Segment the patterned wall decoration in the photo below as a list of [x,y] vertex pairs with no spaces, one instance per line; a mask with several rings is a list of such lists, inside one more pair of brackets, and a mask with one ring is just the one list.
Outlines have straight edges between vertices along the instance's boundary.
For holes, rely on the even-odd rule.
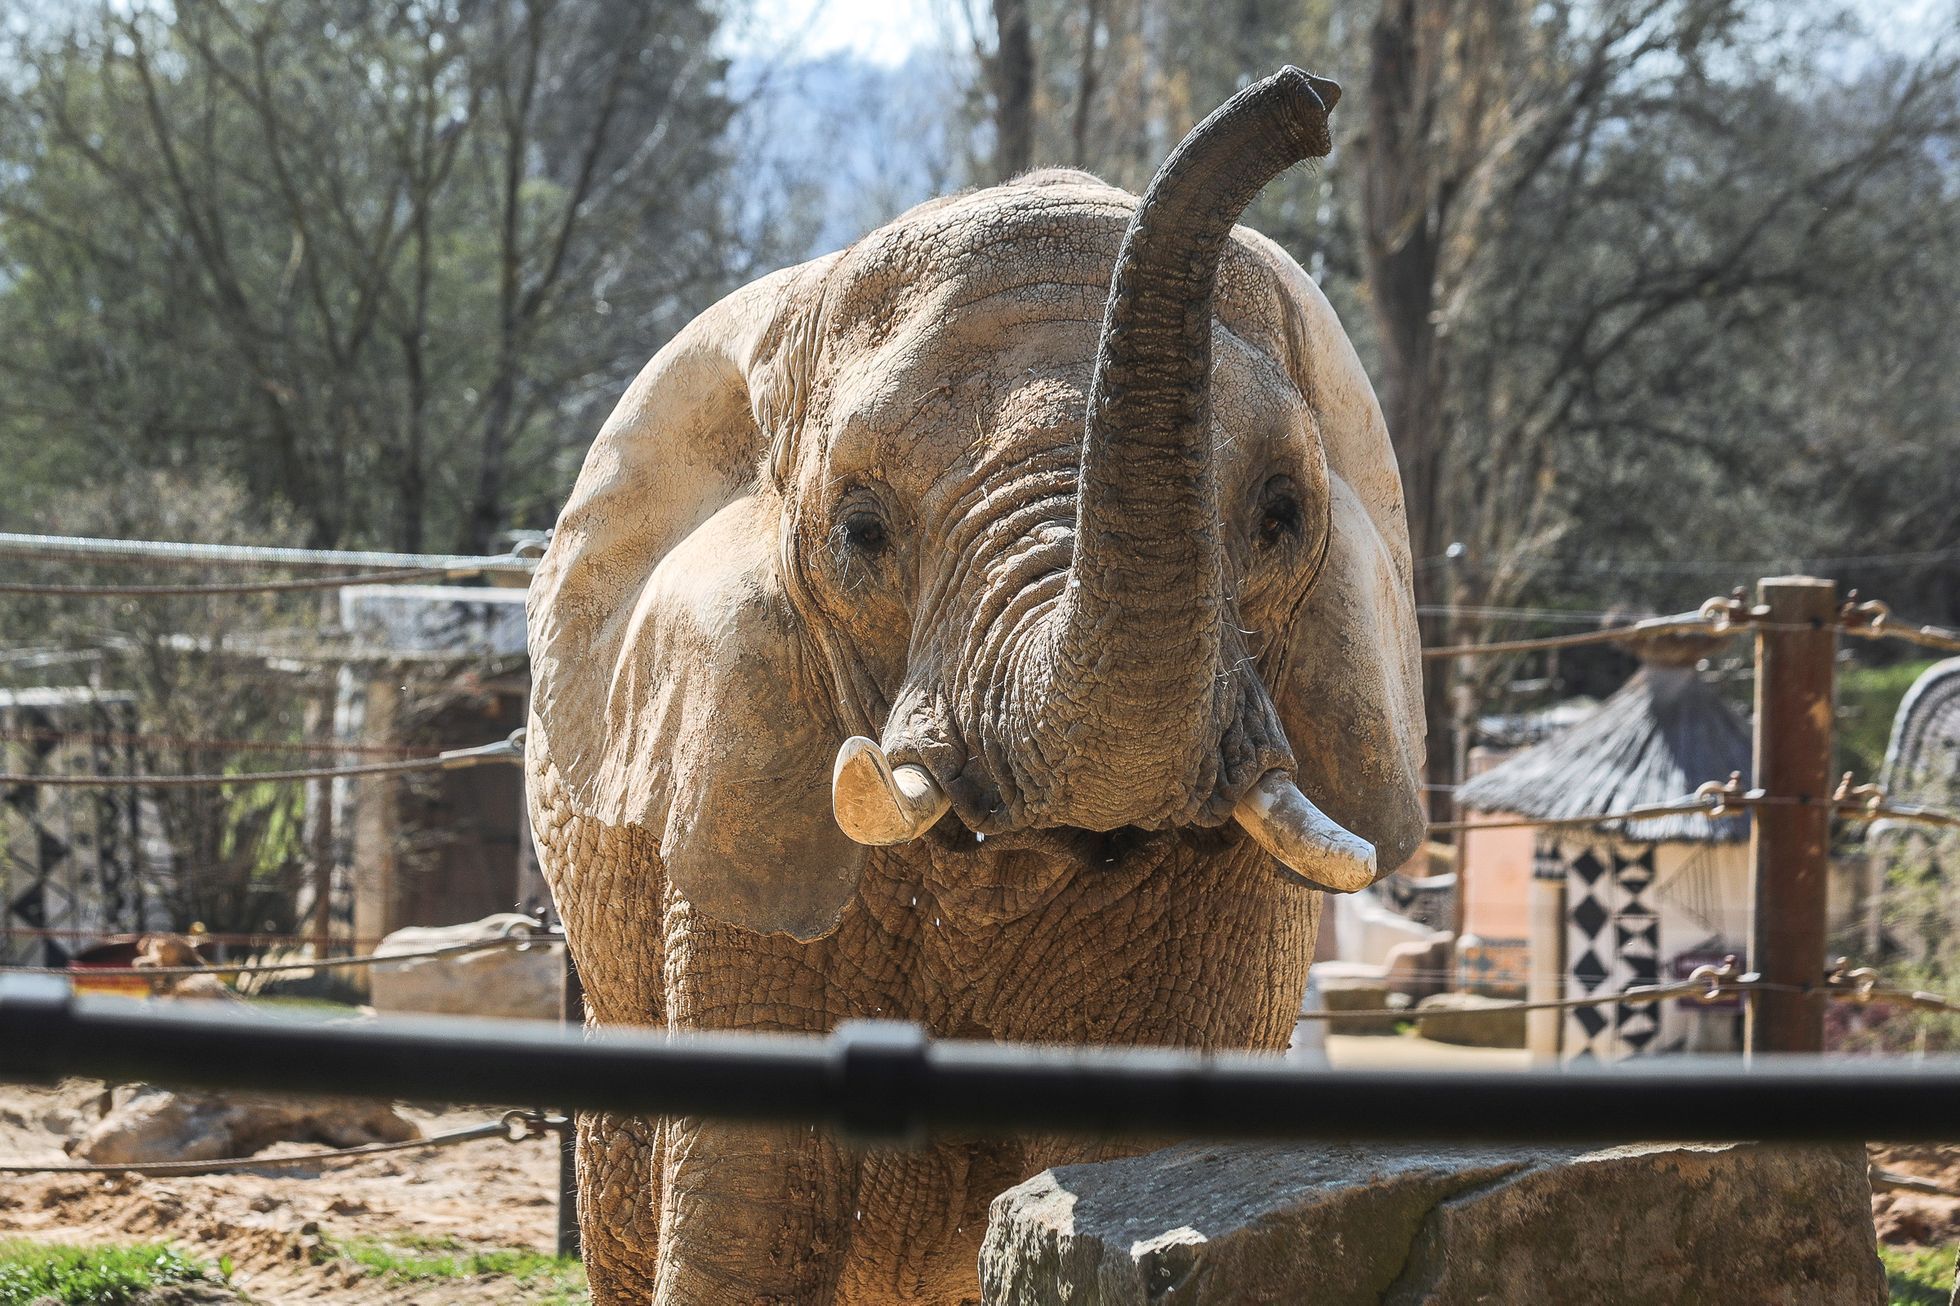
[[[1692,967],[1743,952],[1747,913],[1746,844],[1681,841],[1631,843],[1602,835],[1570,836],[1540,840],[1533,874],[1545,877],[1562,870],[1566,883],[1567,996],[1586,997],[1685,978]],[[1564,1014],[1562,1059],[1614,1060],[1653,1053],[1734,1051],[1740,1046],[1736,1004],[1705,1005],[1681,998],[1657,1003],[1613,1003],[1571,1009]]]
[[[143,848],[140,794],[129,788],[48,787],[20,784],[0,787],[0,957],[11,964],[62,966],[71,955],[106,934],[162,927],[149,858]],[[136,730],[134,703],[128,696],[65,688],[0,692],[0,771],[31,774],[95,774],[133,770],[128,743],[105,742],[103,736]]]
[[[1622,846],[1611,840],[1574,846],[1564,858],[1568,871],[1567,953],[1574,996],[1588,996],[1656,982],[1659,971],[1659,920],[1647,897],[1654,883],[1654,844]],[[1618,1004],[1574,1008],[1567,1012],[1563,1054],[1567,1060],[1614,1060],[1646,1051],[1659,1031],[1658,1015],[1651,1004]]]

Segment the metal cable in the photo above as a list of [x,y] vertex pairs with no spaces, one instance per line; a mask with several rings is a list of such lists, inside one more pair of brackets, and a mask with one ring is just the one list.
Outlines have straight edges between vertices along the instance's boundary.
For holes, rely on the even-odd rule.
[[1960,1191],[1917,1176],[1873,1166],[1869,1171],[1871,1182],[1876,1187],[1909,1191],[1952,1198],[1960,1198]]
[[0,557],[81,563],[134,562],[198,565],[218,565],[377,571],[420,570],[438,572],[454,577],[497,574],[528,575],[535,569],[542,547],[526,543],[506,554],[487,556],[422,554],[376,551],[307,549],[286,547],[200,544],[0,532]]
[[176,736],[141,732],[72,730],[36,727],[32,728],[0,728],[0,741],[40,743],[45,742],[76,742],[115,746],[151,746],[182,751],[295,753],[301,754],[367,756],[398,758],[427,758],[437,756],[428,750],[402,746],[328,742],[279,741]]
[[0,1164],[0,1174],[131,1174],[160,1177],[226,1173],[269,1167],[284,1167],[354,1160],[385,1154],[444,1147],[494,1136],[514,1143],[558,1133],[565,1127],[565,1117],[514,1111],[492,1121],[421,1138],[269,1157],[261,1156],[135,1163],[59,1164],[37,1165],[16,1162]]
[[1700,813],[1715,817],[1727,814],[1729,809],[1751,801],[1742,797],[1717,798],[1699,794],[1670,802],[1613,811],[1589,813],[1565,817],[1521,817],[1484,821],[1458,821],[1430,823],[1426,829],[1431,833],[1462,832],[1530,828],[1558,828],[1644,820],[1673,815]]
[[1712,636],[1736,633],[1732,626],[1721,625],[1698,614],[1688,614],[1681,617],[1662,618],[1608,629],[1518,640],[1452,645],[1424,648],[1421,657],[1431,660],[1468,656],[1489,655],[1631,642],[1658,635],[1673,634],[1702,634]]
[[1567,1012],[1583,1006],[1635,1006],[1677,998],[1698,998],[1709,1003],[1726,992],[1739,992],[1750,983],[1683,979],[1679,984],[1640,984],[1582,998],[1542,998],[1537,1002],[1504,1002],[1499,1006],[1451,1006],[1427,1008],[1416,1006],[1369,1006],[1342,1011],[1299,1012],[1299,1020],[1420,1020],[1425,1016],[1508,1016],[1514,1012]]
[[55,976],[71,980],[94,978],[131,978],[162,979],[197,975],[262,974],[371,966],[414,960],[451,957],[503,947],[521,947],[554,941],[550,935],[518,932],[491,939],[484,939],[432,949],[390,954],[364,954],[345,957],[270,963],[216,963],[208,965],[143,967],[31,967],[0,964],[0,974]]
[[1608,993],[1571,998],[1505,1002],[1470,1008],[1379,1008],[1307,1011],[1299,1013],[1299,1020],[1328,1021],[1368,1018],[1418,1019],[1424,1015],[1487,1016],[1544,1010],[1565,1010],[1604,1005],[1641,1005],[1679,997],[1694,998],[1705,1003],[1716,1001],[1726,994],[1765,989],[1793,989],[1797,986],[1767,984],[1754,975],[1736,976],[1733,966],[1717,967],[1701,966],[1687,980],[1665,985],[1637,985]]
[[460,769],[492,763],[521,763],[523,758],[522,727],[506,740],[478,747],[446,751],[436,756],[335,767],[235,773],[156,775],[41,775],[25,773],[0,773],[0,785],[106,788],[130,787],[157,788],[214,787]]
[[395,584],[427,579],[455,577],[454,572],[444,568],[409,568],[368,573],[239,582],[173,585],[91,585],[0,582],[0,595],[70,598],[121,597],[181,597],[312,591],[370,584]]
[[1888,605],[1881,601],[1857,601],[1855,590],[1841,609],[1841,625],[1845,634],[1864,639],[1896,639],[1945,652],[1960,652],[1960,631],[1929,625],[1896,625]]

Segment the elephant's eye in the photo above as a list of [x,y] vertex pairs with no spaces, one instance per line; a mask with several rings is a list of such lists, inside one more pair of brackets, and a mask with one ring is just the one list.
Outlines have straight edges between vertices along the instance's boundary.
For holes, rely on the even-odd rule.
[[1259,517],[1254,530],[1254,538],[1260,550],[1270,549],[1290,539],[1296,539],[1301,535],[1303,526],[1303,511],[1298,495],[1290,478],[1279,475],[1267,483],[1261,495]]
[[864,554],[873,555],[883,552],[889,546],[889,537],[884,523],[874,512],[858,511],[848,515],[843,524],[846,537],[853,548]]

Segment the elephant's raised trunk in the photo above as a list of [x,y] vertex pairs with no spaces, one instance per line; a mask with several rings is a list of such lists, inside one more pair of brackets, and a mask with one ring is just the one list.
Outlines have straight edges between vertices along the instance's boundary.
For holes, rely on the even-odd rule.
[[1216,748],[1221,724],[1216,718],[1224,610],[1224,557],[1211,454],[1210,388],[1213,299],[1220,260],[1236,219],[1266,184],[1293,163],[1329,152],[1328,113],[1340,94],[1337,85],[1289,67],[1237,94],[1192,131],[1157,172],[1122,239],[1100,336],[1082,453],[1074,558],[1055,633],[1051,692],[1065,698],[1046,713],[1068,740],[1042,740],[1043,752],[1092,756],[1112,784],[1071,784],[1074,823],[1104,826],[1159,817],[1203,781],[1205,753]]

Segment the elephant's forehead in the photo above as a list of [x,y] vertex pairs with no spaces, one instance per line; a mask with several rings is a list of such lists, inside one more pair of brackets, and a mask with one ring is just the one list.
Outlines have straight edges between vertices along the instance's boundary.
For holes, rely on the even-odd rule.
[[[962,467],[1007,477],[1058,445],[1079,448],[1092,383],[1097,321],[1025,316],[984,349],[946,350],[941,329],[901,335],[837,374],[826,407],[821,475],[833,480],[865,473],[921,493]],[[1313,417],[1294,377],[1266,351],[1220,325],[1214,328],[1212,400],[1214,440],[1225,480],[1235,465],[1269,460],[1277,446],[1312,437]]]
[[[918,353],[951,359],[964,351],[985,352],[1023,323],[1068,321],[1078,325],[1092,352],[1123,234],[1136,205],[1135,197],[1107,185],[1084,183],[1003,186],[924,205],[865,237],[844,253],[827,278],[823,312],[825,345],[833,358],[848,364],[887,349],[886,360]],[[1236,334],[1278,344],[1288,332],[1283,290],[1267,258],[1241,233],[1227,247],[1219,269],[1215,312]]]
[[[1111,271],[1134,200],[1105,186],[1004,187],[931,206],[866,238],[840,261],[824,299],[825,378],[815,415],[828,434],[830,472],[870,466],[903,480],[909,459],[928,476],[964,455],[1000,454],[1007,446],[1071,437],[1081,428]],[[1291,430],[1300,398],[1291,359],[1297,342],[1279,282],[1256,248],[1235,240],[1221,264],[1216,305],[1213,400],[1223,449],[1242,445],[1248,432]]]

